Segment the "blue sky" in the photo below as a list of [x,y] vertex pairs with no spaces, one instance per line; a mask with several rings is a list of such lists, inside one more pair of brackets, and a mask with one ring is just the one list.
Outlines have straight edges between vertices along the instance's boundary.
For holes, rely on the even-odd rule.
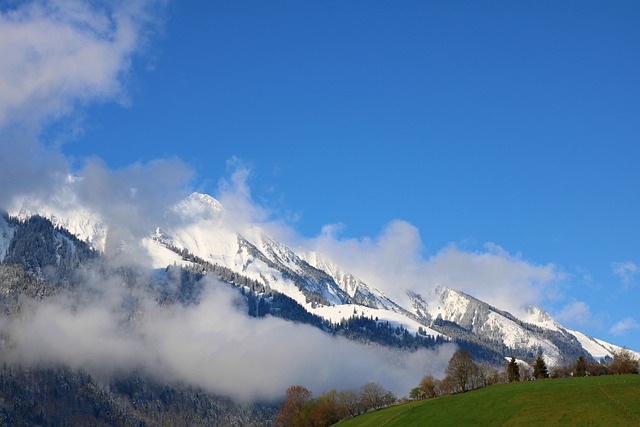
[[114,170],[160,158],[179,158],[195,170],[192,188],[216,195],[220,179],[228,175],[230,158],[248,168],[253,201],[309,239],[319,235],[326,224],[342,224],[337,239],[376,239],[392,220],[404,220],[420,231],[420,255],[427,261],[452,244],[469,253],[486,253],[488,243],[499,246],[511,256],[535,266],[553,265],[559,275],[553,293],[541,299],[542,306],[570,327],[630,348],[640,350],[640,251],[640,199],[637,192],[640,181],[640,3],[633,1],[498,2],[366,1],[290,2],[230,1],[174,2],[157,11],[153,32],[124,54],[116,79],[119,88],[94,89],[90,97],[71,95],[72,105],[43,132],[47,144],[64,141],[57,149],[78,169],[90,155],[100,158]]

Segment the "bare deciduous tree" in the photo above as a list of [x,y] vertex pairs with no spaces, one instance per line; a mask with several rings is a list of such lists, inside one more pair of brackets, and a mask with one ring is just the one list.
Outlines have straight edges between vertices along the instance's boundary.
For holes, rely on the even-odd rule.
[[453,355],[450,360],[446,370],[446,377],[450,378],[456,392],[465,392],[477,386],[478,378],[478,367],[474,362],[470,353],[466,350],[458,350]]
[[614,356],[610,368],[611,373],[615,375],[630,374],[639,374],[639,365],[638,358],[632,353],[626,349],[622,349],[619,351],[614,353]]
[[378,384],[373,382],[371,382],[362,386],[360,390],[360,401],[362,406],[363,412],[376,409],[393,404],[397,400],[396,396],[391,393]]
[[345,409],[348,414],[352,417],[359,415],[361,413],[360,396],[360,390],[356,389],[350,389],[348,390],[340,391],[338,394],[338,399],[340,403]]
[[420,382],[418,388],[421,390],[423,398],[431,398],[436,397],[437,393],[437,388],[440,381],[430,375],[425,375]]
[[479,382],[478,386],[484,387],[496,384],[500,381],[500,374],[497,368],[493,366],[487,362],[482,362],[478,365],[478,369],[479,373],[478,376]]

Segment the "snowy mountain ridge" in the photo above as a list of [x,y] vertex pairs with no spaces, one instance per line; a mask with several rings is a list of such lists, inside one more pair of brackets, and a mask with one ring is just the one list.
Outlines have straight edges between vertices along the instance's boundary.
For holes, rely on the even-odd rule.
[[[186,261],[176,250],[191,254],[207,262],[227,268],[292,298],[309,312],[335,323],[356,313],[395,325],[399,325],[411,332],[465,340],[489,346],[495,351],[507,354],[515,350],[542,355],[550,366],[560,364],[567,353],[572,356],[582,350],[597,359],[612,355],[619,347],[565,328],[539,307],[529,307],[524,318],[518,319],[467,294],[442,286],[434,286],[431,295],[422,295],[409,291],[405,302],[395,301],[318,253],[294,250],[268,236],[258,227],[251,225],[238,232],[226,224],[224,207],[214,198],[205,194],[194,193],[167,210],[162,224],[150,224],[139,245],[147,251],[153,268],[163,268],[171,264],[188,265],[193,261]],[[52,206],[35,200],[23,200],[10,211],[10,215],[25,219],[37,214],[50,219],[55,225],[66,229],[98,250],[104,250],[110,227],[104,222],[100,214],[79,206],[76,199],[62,197],[63,201]],[[13,236],[11,228],[0,218],[0,262],[4,257]]]

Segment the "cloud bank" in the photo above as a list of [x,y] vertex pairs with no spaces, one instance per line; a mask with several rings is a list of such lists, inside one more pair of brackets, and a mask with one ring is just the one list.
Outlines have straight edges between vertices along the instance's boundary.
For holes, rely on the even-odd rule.
[[555,293],[555,287],[564,279],[564,275],[553,264],[539,265],[524,260],[519,256],[510,254],[498,245],[491,243],[485,244],[483,250],[465,251],[452,244],[426,259],[422,256],[424,246],[417,228],[405,221],[394,220],[376,238],[340,239],[335,227],[325,227],[322,234],[308,243],[311,249],[327,255],[363,280],[395,298],[402,300],[407,289],[427,295],[438,285],[460,290],[498,307],[518,315],[523,307],[539,304]]
[[[214,280],[204,278],[206,290],[201,302],[195,306],[158,306],[148,294],[131,295],[133,290],[122,288],[114,277],[109,281],[93,283],[93,289],[98,292],[78,305],[77,295],[62,295],[27,307],[24,315],[14,319],[3,318],[0,325],[13,339],[12,347],[5,349],[5,359],[30,364],[54,362],[85,369],[102,376],[128,369],[140,369],[159,379],[185,382],[201,386],[213,392],[244,401],[278,399],[291,384],[303,384],[317,393],[335,388],[342,389],[357,387],[369,381],[376,381],[400,395],[406,394],[426,371],[441,377],[455,346],[446,345],[434,350],[407,352],[363,345],[344,339],[332,337],[316,328],[269,317],[257,320],[246,315],[247,308],[237,291]],[[135,321],[125,321],[123,307],[135,296]]]

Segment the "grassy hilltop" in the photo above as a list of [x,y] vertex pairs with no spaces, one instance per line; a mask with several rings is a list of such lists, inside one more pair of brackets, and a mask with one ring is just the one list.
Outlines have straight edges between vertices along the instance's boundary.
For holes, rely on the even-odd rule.
[[547,380],[501,384],[460,394],[402,404],[342,421],[336,425],[342,427],[372,427],[448,426],[556,426],[640,426],[640,375],[623,375]]

